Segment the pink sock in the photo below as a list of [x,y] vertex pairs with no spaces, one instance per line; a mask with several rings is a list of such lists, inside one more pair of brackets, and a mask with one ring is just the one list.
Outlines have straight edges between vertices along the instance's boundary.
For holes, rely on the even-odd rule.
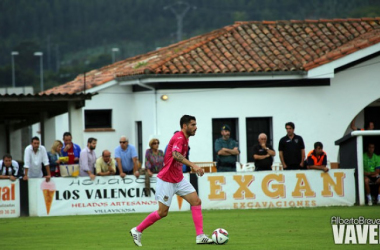
[[156,210],[150,214],[136,227],[137,231],[141,232],[142,234],[143,230],[144,230],[153,224],[157,221],[161,219],[161,218]]
[[192,206],[191,209],[193,219],[195,227],[196,233],[198,235],[203,234],[203,218],[202,214],[201,205],[197,206]]

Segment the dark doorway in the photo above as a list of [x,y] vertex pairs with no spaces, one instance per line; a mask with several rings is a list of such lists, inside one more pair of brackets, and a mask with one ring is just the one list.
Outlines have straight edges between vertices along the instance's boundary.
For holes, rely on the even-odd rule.
[[[216,161],[216,157],[217,155],[214,149],[215,140],[221,137],[221,129],[223,125],[227,125],[231,128],[230,137],[231,138],[237,141],[237,142],[239,146],[239,141],[238,122],[238,118],[215,118],[217,119],[212,119],[212,139],[213,151],[212,149],[213,155],[213,161]],[[238,156],[238,160],[239,162],[239,158]]]
[[143,163],[142,158],[143,160],[143,146],[142,141],[143,143],[142,132],[142,122],[140,121],[136,121],[136,126],[137,144],[137,148],[138,158],[141,164]]
[[[375,130],[380,130],[380,106],[378,107],[366,107],[364,110],[364,127],[367,128],[369,123],[369,122],[373,122],[375,127]],[[380,153],[380,136],[364,136],[363,139],[363,151],[367,150],[368,143],[370,143],[370,142],[375,144],[375,152],[378,156]]]
[[246,118],[246,122],[247,148],[247,162],[252,162],[254,161],[253,156],[253,146],[257,144],[258,142],[258,138],[259,134],[264,133],[267,135],[267,143],[272,145],[274,149],[276,145],[273,145],[272,123],[272,117],[261,117],[257,118]]

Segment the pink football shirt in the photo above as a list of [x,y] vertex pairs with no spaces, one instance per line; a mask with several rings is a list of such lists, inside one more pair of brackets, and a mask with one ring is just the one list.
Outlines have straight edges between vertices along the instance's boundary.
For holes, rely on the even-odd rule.
[[169,142],[166,151],[164,159],[164,165],[163,169],[159,172],[157,177],[167,182],[174,183],[179,183],[183,178],[182,163],[175,160],[172,155],[172,152],[177,151],[185,157],[187,156],[188,148],[188,140],[182,131],[175,133]]

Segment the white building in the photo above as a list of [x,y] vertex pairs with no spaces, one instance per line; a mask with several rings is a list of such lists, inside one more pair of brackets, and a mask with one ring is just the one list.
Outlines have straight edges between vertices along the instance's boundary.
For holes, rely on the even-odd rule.
[[[127,135],[131,143],[137,147],[140,155],[144,153],[152,136],[159,138],[163,150],[175,130],[179,130],[179,118],[186,113],[197,117],[198,131],[190,141],[190,161],[213,161],[213,142],[220,134],[220,126],[226,123],[232,127],[232,137],[239,141],[241,163],[250,161],[252,144],[256,144],[258,134],[265,131],[277,152],[279,139],[286,134],[285,123],[291,121],[296,124],[295,133],[302,136],[306,145],[306,154],[317,140],[322,142],[330,162],[339,162],[339,147],[333,143],[350,131],[349,125],[357,114],[356,126],[361,127],[371,118],[378,130],[380,125],[380,106],[380,18],[367,19],[273,22],[241,22],[149,53],[124,60],[86,74],[86,83],[83,75],[64,85],[45,91],[44,94],[98,93],[86,102],[84,107],[45,121],[45,144],[50,144],[56,139],[62,139],[62,133],[70,129],[75,143],[85,146],[88,137],[98,138],[97,155],[104,149],[113,150],[118,144],[119,136]],[[163,100],[162,95],[167,95],[168,100]],[[280,161],[277,154],[275,161]]]

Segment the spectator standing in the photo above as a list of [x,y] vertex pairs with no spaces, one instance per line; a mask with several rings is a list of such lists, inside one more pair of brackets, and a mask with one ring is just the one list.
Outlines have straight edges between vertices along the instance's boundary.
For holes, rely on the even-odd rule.
[[17,178],[19,168],[19,164],[15,161],[13,160],[11,155],[9,154],[5,154],[0,162],[0,179],[10,179],[11,181],[15,181]]
[[64,156],[68,156],[68,160],[67,164],[72,164],[79,163],[79,161],[81,150],[80,146],[72,142],[72,136],[70,132],[65,132],[63,135],[63,141],[64,143],[61,152],[63,157]]
[[150,149],[147,149],[145,155],[145,168],[148,173],[149,176],[151,177],[154,173],[158,173],[163,167],[164,158],[164,154],[163,151],[158,149],[160,143],[158,139],[154,138],[150,140],[149,145]]
[[363,154],[363,165],[364,173],[365,191],[367,198],[368,204],[369,206],[373,204],[372,199],[370,187],[370,182],[374,183],[378,185],[378,193],[377,202],[379,205],[380,201],[380,156],[379,156],[374,153],[375,149],[375,145],[373,143],[369,143],[368,145],[367,152]]
[[97,159],[95,165],[96,171],[96,175],[102,176],[106,176],[113,175],[116,173],[115,161],[113,160],[111,156],[111,152],[107,150],[105,150],[102,152],[102,156]]
[[129,139],[125,136],[121,136],[120,141],[119,140],[120,145],[115,149],[115,156],[117,167],[117,174],[119,174],[123,179],[127,174],[130,175],[134,175],[138,178],[140,174],[138,170],[139,166],[138,161],[138,157],[137,152],[134,146],[129,144]]
[[93,180],[94,180],[96,176],[94,175],[95,169],[96,155],[94,150],[95,150],[97,142],[97,139],[90,137],[87,142],[87,147],[82,150],[81,149],[79,160],[80,158],[80,176],[88,176]]
[[50,170],[51,175],[57,177],[61,176],[60,175],[60,171],[59,167],[61,162],[60,161],[59,157],[61,156],[61,152],[63,145],[63,144],[60,140],[56,140],[53,144],[50,151],[47,153],[48,155]]
[[236,171],[236,167],[237,157],[240,153],[237,143],[234,139],[230,138],[230,134],[231,128],[227,125],[223,125],[221,129],[221,133],[222,137],[216,140],[214,145],[214,149],[217,154],[217,171],[220,172],[232,172]]
[[49,162],[46,150],[44,146],[40,145],[40,141],[38,137],[33,137],[31,140],[31,144],[25,148],[24,155],[24,166],[25,174],[22,180],[27,180],[30,178],[39,178],[43,177],[43,173],[42,169],[43,165],[46,169],[47,174],[45,177],[47,182],[49,182],[51,177],[50,172]]
[[261,133],[258,137],[258,141],[259,143],[254,146],[253,151],[253,155],[255,162],[255,170],[257,171],[272,170],[271,167],[273,163],[273,158],[276,154],[276,153],[271,145],[267,143],[267,136],[265,133]]
[[304,142],[302,137],[294,133],[295,126],[293,122],[289,122],[285,124],[287,135],[280,139],[278,148],[279,152],[280,159],[283,166],[284,170],[291,170],[304,169],[305,151],[305,147]]
[[327,155],[325,151],[323,151],[323,144],[320,142],[316,142],[314,145],[314,150],[310,151],[307,156],[307,168],[310,169],[314,169],[321,170],[325,172],[327,172],[330,170],[326,167],[327,165]]

